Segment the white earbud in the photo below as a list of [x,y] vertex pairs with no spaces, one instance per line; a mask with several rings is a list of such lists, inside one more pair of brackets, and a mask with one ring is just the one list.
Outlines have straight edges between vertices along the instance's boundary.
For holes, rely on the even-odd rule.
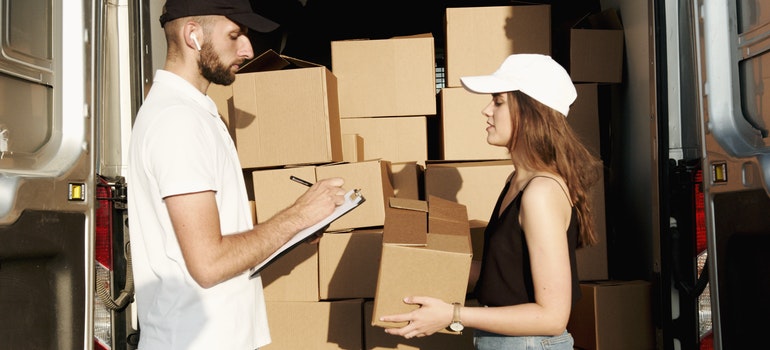
[[200,51],[201,49],[201,47],[197,39],[197,37],[195,33],[191,33],[190,36],[191,40],[195,43],[197,50]]

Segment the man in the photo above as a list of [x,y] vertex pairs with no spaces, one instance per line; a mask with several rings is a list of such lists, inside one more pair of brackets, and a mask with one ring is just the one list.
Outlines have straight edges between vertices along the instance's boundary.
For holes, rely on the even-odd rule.
[[165,66],[156,72],[152,88],[138,113],[133,129],[129,153],[129,219],[138,315],[141,332],[139,348],[143,350],[160,349],[256,349],[270,342],[261,278],[249,278],[248,270],[262,261],[301,230],[318,222],[331,213],[343,200],[342,178],[334,178],[318,181],[292,205],[265,222],[253,227],[242,170],[232,141],[214,103],[205,93],[211,83],[231,84],[240,65],[254,55],[246,34],[247,28],[263,32],[274,30],[277,24],[252,12],[248,0],[168,0],[160,20],[168,42]]

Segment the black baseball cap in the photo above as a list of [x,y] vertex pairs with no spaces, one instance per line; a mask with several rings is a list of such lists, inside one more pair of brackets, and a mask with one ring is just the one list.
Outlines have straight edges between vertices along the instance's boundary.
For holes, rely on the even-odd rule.
[[256,13],[252,9],[249,0],[167,0],[164,9],[163,13],[160,17],[160,23],[162,28],[168,21],[184,17],[195,16],[218,15],[224,16],[235,22],[245,26],[256,31],[265,33],[270,32],[278,28],[279,24]]

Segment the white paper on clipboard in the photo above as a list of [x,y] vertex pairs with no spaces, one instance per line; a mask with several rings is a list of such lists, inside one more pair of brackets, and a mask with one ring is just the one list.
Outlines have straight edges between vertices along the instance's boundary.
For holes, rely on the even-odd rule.
[[320,222],[301,231],[277,250],[260,264],[250,269],[250,278],[254,278],[268,265],[273,261],[307,239],[308,237],[322,233],[326,230],[331,223],[340,217],[362,204],[365,200],[359,189],[355,189],[348,191],[345,195],[345,199],[344,203],[336,207],[332,213]]

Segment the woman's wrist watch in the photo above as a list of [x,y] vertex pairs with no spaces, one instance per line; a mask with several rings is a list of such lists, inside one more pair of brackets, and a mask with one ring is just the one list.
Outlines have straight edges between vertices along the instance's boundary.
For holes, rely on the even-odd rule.
[[464,328],[460,318],[460,310],[462,306],[459,302],[454,302],[456,303],[453,303],[454,310],[453,311],[453,317],[452,321],[449,326],[449,329],[455,332],[461,332]]

